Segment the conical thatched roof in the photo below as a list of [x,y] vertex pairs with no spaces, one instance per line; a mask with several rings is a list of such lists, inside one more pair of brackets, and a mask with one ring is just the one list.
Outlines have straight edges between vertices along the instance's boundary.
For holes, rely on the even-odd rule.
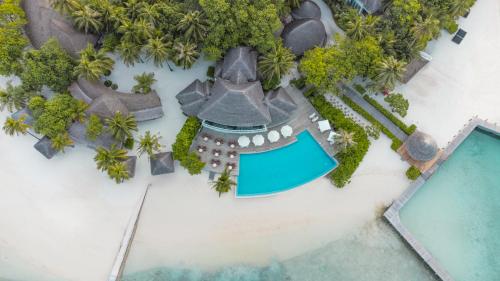
[[53,149],[51,140],[47,137],[45,136],[37,142],[34,146],[34,148],[38,151],[44,156],[48,159],[50,159],[57,154],[57,151]]
[[304,52],[317,46],[323,46],[325,42],[327,37],[326,30],[324,24],[320,20],[316,19],[302,19],[300,20],[295,20],[291,23],[285,26],[282,36],[285,47],[290,48],[293,53],[298,56],[303,55]]
[[135,176],[136,166],[137,157],[135,156],[128,156],[126,160],[122,162],[126,165],[128,173],[129,173],[130,178],[132,178]]
[[297,105],[289,95],[287,91],[284,88],[280,87],[279,88],[273,91],[268,93],[266,96],[266,101],[268,105],[273,105],[287,112],[291,112],[296,109],[297,109]]
[[201,119],[223,125],[241,127],[248,127],[266,125],[270,123],[271,119],[269,111],[263,102],[264,98],[262,87],[260,82],[251,82],[239,84],[235,84],[229,81],[221,79],[217,79],[211,91],[211,97],[203,106],[197,117]]
[[320,19],[321,17],[321,11],[319,7],[315,2],[308,0],[306,0],[297,8],[292,11],[292,17],[297,20],[300,19],[304,19],[311,18]]
[[438,148],[437,144],[433,138],[429,135],[419,131],[417,131],[410,136],[409,136],[406,142],[406,148],[410,157],[415,160],[424,162],[432,160],[436,156],[438,152]]
[[208,98],[210,89],[210,84],[208,81],[202,82],[197,79],[182,91],[176,95],[176,97],[181,105],[181,108],[184,114],[188,116],[197,116],[201,108]]
[[151,174],[154,175],[159,175],[163,174],[172,173],[175,171],[174,161],[172,156],[172,152],[165,152],[156,154],[154,158],[150,160],[151,170]]

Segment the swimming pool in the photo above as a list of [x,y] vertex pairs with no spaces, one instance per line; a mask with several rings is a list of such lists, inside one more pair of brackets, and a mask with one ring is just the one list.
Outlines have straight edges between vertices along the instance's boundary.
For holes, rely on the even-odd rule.
[[328,173],[338,166],[337,161],[329,156],[315,140],[309,132],[306,130],[297,135],[297,141],[285,147],[263,153],[247,154],[240,155],[240,169],[236,194],[239,197],[260,196],[285,191],[304,184]]
[[480,129],[475,129],[440,167],[433,175],[413,196],[400,211],[401,222],[450,274],[455,281],[467,281],[474,280],[489,281],[500,280],[500,149],[500,137]]

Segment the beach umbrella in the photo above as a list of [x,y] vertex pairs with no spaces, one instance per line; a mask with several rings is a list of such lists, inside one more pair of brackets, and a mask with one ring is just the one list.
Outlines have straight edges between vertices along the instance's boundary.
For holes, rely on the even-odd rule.
[[280,135],[277,131],[273,130],[268,133],[268,139],[271,143],[275,143],[276,142],[280,139]]
[[245,136],[241,136],[240,138],[239,136],[238,143],[241,148],[248,147],[249,143],[250,145],[250,141],[249,137]]
[[263,145],[265,140],[263,136],[261,135],[255,135],[252,139],[253,142],[255,146],[259,146]]
[[286,125],[281,128],[281,134],[286,138],[292,136],[293,132],[293,130],[291,126],[287,125]]
[[318,121],[318,127],[320,131],[321,133],[322,131],[322,133],[326,131],[331,130],[331,128],[330,124],[328,120],[320,120],[322,121]]

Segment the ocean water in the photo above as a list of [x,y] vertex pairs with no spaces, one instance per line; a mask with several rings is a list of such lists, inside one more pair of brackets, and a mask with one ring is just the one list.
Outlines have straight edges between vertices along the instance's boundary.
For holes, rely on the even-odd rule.
[[338,166],[336,160],[330,157],[316,141],[309,132],[306,130],[297,135],[297,141],[287,146],[267,152],[251,154],[244,154],[240,155],[240,173],[238,177],[238,184],[236,192],[237,196],[248,196],[265,195],[285,191],[304,184],[326,174]]
[[123,277],[121,281],[330,281],[334,280],[351,281],[439,281],[415,255],[387,223],[379,219],[366,226],[349,236],[331,243],[324,247],[294,258],[280,262],[275,261],[264,267],[258,267],[246,265],[234,265],[225,267],[209,272],[193,268],[166,267],[154,268],[144,271],[129,274]]
[[413,234],[432,254],[451,275],[456,281],[500,281],[500,138],[476,129],[455,151],[450,157],[413,197],[401,211],[400,216],[402,222]]

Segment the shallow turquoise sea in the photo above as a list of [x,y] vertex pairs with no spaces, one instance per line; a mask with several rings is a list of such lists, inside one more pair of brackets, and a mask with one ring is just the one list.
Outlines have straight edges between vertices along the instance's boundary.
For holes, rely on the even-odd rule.
[[416,194],[401,211],[401,221],[431,253],[452,276],[456,281],[500,281],[500,139],[477,129],[460,145],[450,157]]
[[195,268],[177,267],[170,267],[154,268],[146,271],[133,273],[124,276],[121,281],[334,281],[438,281],[435,277],[402,241],[389,225],[379,220],[361,229],[350,237],[336,241],[322,248],[282,262],[272,262],[266,267],[256,267],[245,265],[236,265],[224,267],[212,272],[206,272]]

